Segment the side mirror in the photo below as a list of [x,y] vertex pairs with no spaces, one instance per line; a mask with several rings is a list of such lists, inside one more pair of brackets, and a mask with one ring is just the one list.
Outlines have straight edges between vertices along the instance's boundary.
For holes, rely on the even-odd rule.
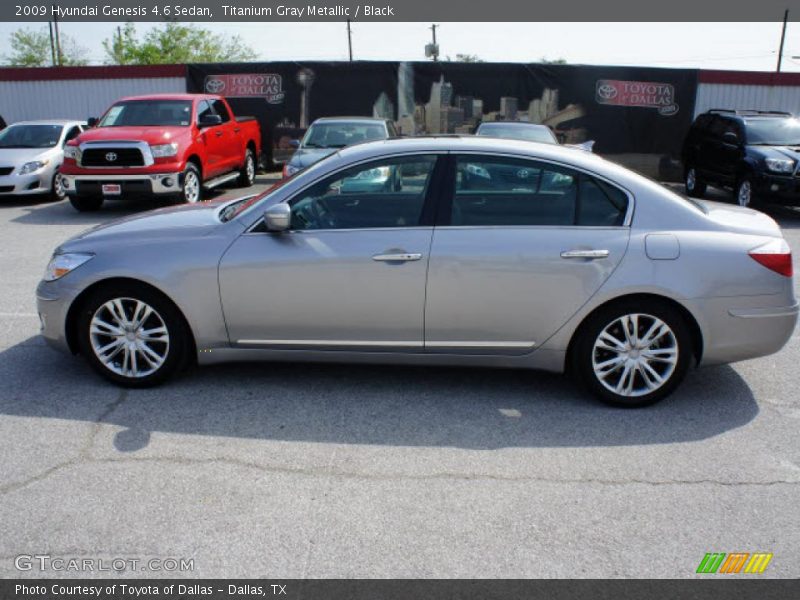
[[89,117],[86,122],[87,122],[87,126],[90,128],[94,128],[97,124],[98,122],[98,118],[94,117]]
[[209,127],[218,125],[222,124],[222,116],[215,114],[206,114],[201,116],[198,123],[200,127]]
[[724,133],[722,139],[724,144],[735,146],[739,146],[739,139],[736,133],[728,131]]
[[264,221],[269,232],[276,232],[285,231],[289,229],[291,220],[291,207],[285,203],[278,203],[267,208],[264,213]]
[[293,139],[289,141],[289,146],[296,149],[299,148],[300,144],[300,141],[296,139]]

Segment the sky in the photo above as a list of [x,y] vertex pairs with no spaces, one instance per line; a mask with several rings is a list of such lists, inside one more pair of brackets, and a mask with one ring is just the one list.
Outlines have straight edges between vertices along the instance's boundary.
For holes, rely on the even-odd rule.
[[[770,23],[442,23],[436,31],[442,59],[460,54],[476,55],[485,61],[535,62],[542,58],[553,59],[562,58],[573,64],[625,65],[718,69],[775,71],[781,23]],[[259,23],[203,23],[198,26],[226,35],[237,35],[257,52],[259,60],[347,60],[346,23]],[[429,23],[382,23],[357,21],[352,24],[354,58],[364,60],[425,60],[424,47],[431,35]],[[76,39],[86,49],[91,64],[105,63],[102,40],[113,35],[118,23],[71,23],[61,23],[62,31]],[[800,72],[800,23],[789,22],[783,58],[783,70]],[[0,56],[8,54],[10,35],[18,27],[47,28],[43,23],[0,23]],[[156,24],[141,23],[136,27],[140,34]]]

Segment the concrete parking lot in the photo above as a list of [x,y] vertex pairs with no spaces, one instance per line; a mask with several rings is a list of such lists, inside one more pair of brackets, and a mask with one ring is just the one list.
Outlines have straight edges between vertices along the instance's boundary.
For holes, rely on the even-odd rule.
[[[145,209],[146,203],[113,203],[97,214],[78,214],[68,204],[2,200],[0,207],[0,271],[0,577],[81,576],[92,573],[16,569],[18,555],[103,559],[128,558],[193,559],[193,572],[129,571],[132,576],[283,577],[691,577],[706,552],[771,552],[775,556],[762,577],[800,577],[800,333],[779,354],[768,358],[692,372],[676,394],[649,410],[623,411],[601,406],[563,377],[542,373],[494,370],[282,364],[228,365],[191,371],[159,389],[124,391],[98,379],[81,359],[55,353],[40,341],[33,291],[56,244],[97,223]],[[780,222],[797,258],[800,253],[800,211],[770,206],[766,210]]]

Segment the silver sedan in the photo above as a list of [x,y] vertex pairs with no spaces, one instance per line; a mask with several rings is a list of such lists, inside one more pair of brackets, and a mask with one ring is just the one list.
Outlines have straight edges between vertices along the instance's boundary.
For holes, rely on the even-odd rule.
[[[160,383],[185,364],[250,360],[363,362],[527,368],[569,372],[602,400],[620,406],[644,406],[672,393],[690,367],[737,361],[777,352],[790,338],[798,318],[790,250],[775,222],[763,213],[728,205],[687,200],[643,177],[599,157],[552,145],[474,137],[385,140],[343,149],[261,195],[228,202],[166,208],[111,222],[79,235],[58,247],[37,290],[43,337],[54,346],[84,356],[99,374],[118,384],[138,387]],[[360,185],[380,179],[385,185]]]

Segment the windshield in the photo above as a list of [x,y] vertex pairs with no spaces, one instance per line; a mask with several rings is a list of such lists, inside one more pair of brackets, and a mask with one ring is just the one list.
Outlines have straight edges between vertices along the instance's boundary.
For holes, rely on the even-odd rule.
[[13,125],[0,132],[0,148],[51,148],[57,145],[61,136],[63,125],[50,125],[46,124],[28,125],[19,124],[21,125]]
[[745,121],[747,138],[748,143],[753,144],[776,145],[800,145],[800,120],[792,118],[785,119],[765,119],[749,120]]
[[191,121],[192,107],[191,101],[175,100],[134,100],[120,102],[113,105],[99,122],[98,127],[143,126],[189,126]]
[[526,141],[556,144],[557,141],[551,130],[545,126],[534,126],[499,124],[483,124],[478,128],[477,135],[482,136],[487,136]]
[[311,125],[302,142],[302,148],[340,148],[360,142],[387,139],[386,128],[382,123],[362,123],[332,122],[330,123],[316,123]]

